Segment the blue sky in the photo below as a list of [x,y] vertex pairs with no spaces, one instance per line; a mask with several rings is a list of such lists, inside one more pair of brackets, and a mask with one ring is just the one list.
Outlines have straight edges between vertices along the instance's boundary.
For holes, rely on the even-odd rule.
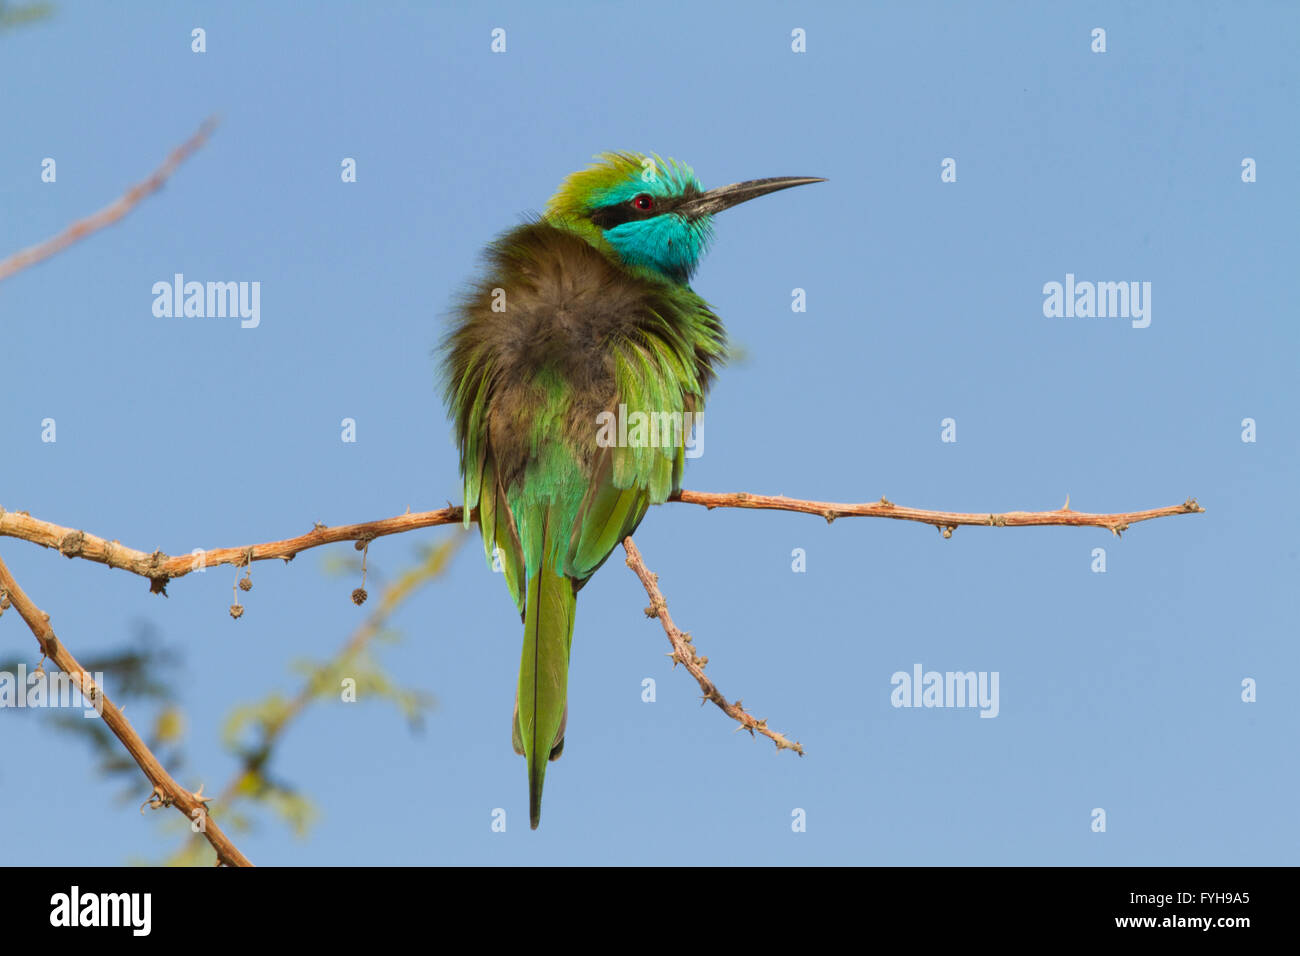
[[[451,302],[489,239],[543,205],[562,177],[605,149],[653,151],[689,162],[707,186],[780,174],[830,179],[727,210],[695,282],[743,351],[709,396],[706,453],[688,465],[685,487],[969,511],[1142,509],[1198,498],[1208,512],[1136,525],[1120,540],[1099,529],[959,529],[950,541],[924,525],[666,505],[652,510],[635,537],[679,624],[693,634],[722,690],[806,746],[802,760],[734,731],[667,653],[638,582],[616,555],[579,596],[566,754],[548,773],[542,829],[528,831],[525,769],[507,739],[521,633],[507,592],[473,546],[392,621],[404,640],[378,652],[391,672],[438,699],[420,735],[380,703],[317,705],[286,736],[275,770],[313,797],[322,815],[305,841],[268,817],[238,845],[257,864],[466,863],[1295,864],[1297,562],[1296,236],[1300,9],[1291,4],[660,4],[649,22],[643,4],[108,5],[60,2],[53,18],[0,36],[0,256],[45,238],[123,193],[214,112],[223,123],[209,144],[123,222],[0,285],[0,505],[151,551],[233,546],[460,501],[456,459],[431,357]],[[219,736],[231,707],[298,686],[290,662],[330,654],[363,616],[324,565],[347,544],[256,566],[244,618],[229,619],[231,568],[175,581],[164,600],[130,575],[3,538],[0,555],[78,657],[124,645],[144,621],[184,656],[177,677],[188,728],[182,783],[214,790],[236,769]],[[0,712],[0,862],[109,864],[167,855],[175,836],[128,801],[93,770],[86,746],[41,726],[44,715]],[[261,323],[154,317],[152,285],[179,272],[192,279],[261,282]],[[1000,712],[891,707],[892,674],[923,669],[999,673]],[[1151,322],[1043,316],[1044,284],[1081,280],[1151,282]],[[440,527],[375,542],[370,567],[392,575],[452,530]],[[36,657],[30,632],[10,613],[0,620],[0,659]],[[358,182],[340,182],[342,158],[357,159]],[[57,159],[57,183],[40,182],[42,158]],[[207,53],[190,52],[193,27],[206,29]],[[342,418],[357,420],[357,442],[340,441]],[[42,419],[57,420],[57,442],[41,442]],[[506,29],[506,52],[490,52],[494,27]],[[1091,52],[1093,28],[1106,29],[1106,53]],[[792,29],[806,30],[806,53],[791,52]],[[942,419],[955,419],[957,442],[941,442]]]

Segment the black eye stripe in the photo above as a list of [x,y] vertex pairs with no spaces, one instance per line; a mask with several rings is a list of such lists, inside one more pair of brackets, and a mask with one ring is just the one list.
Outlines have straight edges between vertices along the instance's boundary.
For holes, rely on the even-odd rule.
[[587,215],[591,222],[604,231],[627,222],[643,220],[670,212],[685,200],[698,195],[698,190],[688,187],[684,195],[665,197],[651,195],[652,205],[650,209],[637,209],[634,204],[636,197],[617,203],[595,208]]
[[589,215],[590,220],[601,229],[609,229],[630,221],[644,220],[668,211],[670,205],[665,201],[660,200],[649,209],[637,209],[631,201],[595,208]]

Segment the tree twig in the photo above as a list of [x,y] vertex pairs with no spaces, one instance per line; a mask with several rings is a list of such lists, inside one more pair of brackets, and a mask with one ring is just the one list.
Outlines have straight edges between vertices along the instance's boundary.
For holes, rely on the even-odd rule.
[[460,506],[433,511],[406,514],[375,521],[332,527],[317,524],[313,530],[297,537],[249,546],[219,548],[188,555],[170,556],[161,551],[146,553],[94,535],[34,518],[25,512],[9,512],[0,507],[0,537],[14,537],[57,550],[69,558],[78,557],[149,578],[152,592],[164,593],[168,581],[202,569],[228,564],[241,567],[252,561],[275,559],[291,560],[301,551],[327,544],[349,541],[364,541],[423,528],[460,522],[462,513]]
[[657,584],[658,576],[647,569],[631,536],[622,541],[627,556],[626,564],[637,574],[652,604],[645,609],[646,616],[658,618],[673,648],[671,656],[674,666],[681,662],[697,681],[706,699],[711,701],[753,735],[756,731],[771,739],[779,750],[790,749],[802,756],[805,752],[799,742],[791,742],[782,734],[769,728],[765,719],[757,719],[745,711],[740,700],[730,704],[703,671],[709,658],[699,656],[696,652],[690,635],[681,631],[674,623],[668,611],[666,602]]
[[[331,527],[318,524],[311,532],[291,538],[252,545],[206,550],[197,555],[170,556],[161,551],[145,553],[91,534],[38,519],[25,512],[9,512],[0,507],[0,537],[13,537],[58,550],[68,558],[78,557],[149,578],[152,592],[163,593],[168,581],[203,568],[230,564],[240,568],[251,561],[274,559],[290,560],[302,551],[332,543],[364,540],[462,521],[463,508],[451,506],[438,510],[412,513],[361,523]],[[1135,523],[1161,517],[1205,511],[1193,498],[1174,506],[1127,513],[1091,514],[1064,508],[1045,512],[965,513],[925,510],[899,506],[885,500],[860,504],[822,502],[744,493],[708,493],[683,490],[668,500],[707,507],[777,510],[818,515],[831,522],[838,517],[870,517],[899,519],[935,525],[948,537],[956,526],[1063,526],[1104,528],[1117,535]]]
[[21,270],[53,255],[75,242],[120,220],[143,199],[160,189],[177,167],[206,142],[217,122],[214,116],[204,121],[196,133],[170,153],[166,160],[146,179],[130,188],[123,196],[97,212],[75,222],[56,236],[20,251],[0,261],[0,282]]
[[1133,524],[1157,518],[1205,511],[1193,498],[1189,498],[1181,504],[1136,512],[1100,514],[1073,511],[1069,507],[1068,495],[1064,506],[1059,510],[1036,512],[1017,511],[998,513],[966,513],[924,510],[897,505],[883,497],[877,502],[850,504],[814,501],[744,493],[707,493],[682,490],[670,500],[703,506],[711,510],[715,508],[734,508],[787,511],[818,515],[831,522],[840,517],[873,517],[905,520],[934,525],[950,537],[952,530],[959,526],[1064,526],[1105,528],[1117,536]]
[[239,851],[209,815],[206,804],[211,798],[202,796],[202,786],[197,793],[192,793],[179,785],[162,766],[130,723],[57,637],[49,623],[49,617],[34,604],[13,578],[4,561],[0,558],[0,595],[5,595],[35,636],[43,654],[70,676],[86,698],[102,708],[101,718],[139,766],[153,786],[148,804],[153,807],[174,806],[189,820],[203,819],[202,832],[215,851],[219,862],[231,866],[252,866],[251,862]]

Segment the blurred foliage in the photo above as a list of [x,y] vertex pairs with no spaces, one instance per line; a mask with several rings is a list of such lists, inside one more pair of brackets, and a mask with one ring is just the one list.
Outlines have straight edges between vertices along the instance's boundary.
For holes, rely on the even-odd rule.
[[53,13],[55,8],[52,3],[44,2],[34,2],[22,4],[11,3],[6,0],[0,0],[0,31],[26,25],[50,17]]
[[[375,652],[402,639],[400,633],[387,626],[392,614],[407,600],[440,576],[467,535],[459,529],[449,540],[422,549],[417,562],[384,585],[372,609],[333,656],[322,659],[294,659],[288,668],[300,681],[293,697],[277,690],[256,701],[234,704],[227,715],[220,735],[223,748],[238,760],[238,769],[222,789],[209,793],[211,815],[238,845],[239,835],[252,832],[269,816],[303,839],[319,814],[310,796],[274,772],[273,761],[286,729],[315,703],[338,701],[345,690],[358,702],[384,701],[396,709],[414,733],[422,730],[424,714],[434,706],[434,699],[425,691],[400,685],[384,669]],[[179,652],[163,645],[152,624],[139,623],[127,648],[80,661],[91,674],[102,672],[112,700],[120,707],[130,704],[132,722],[161,764],[179,781],[187,764],[183,746],[186,730],[185,715],[177,699]],[[97,773],[123,785],[119,800],[135,803],[149,788],[138,767],[101,720],[86,720],[81,710],[15,709],[14,714],[39,714],[43,724],[64,733],[80,734],[94,751]],[[155,816],[165,833],[174,834],[181,842],[177,850],[163,859],[131,858],[135,865],[212,865],[215,855],[209,844],[177,813],[170,811]],[[324,564],[332,577],[361,575],[361,561],[328,556]],[[36,661],[0,661],[0,670],[15,672],[20,662],[32,671]],[[367,577],[380,581],[386,579],[371,565]],[[152,719],[141,717],[148,706]]]
[[[180,652],[164,646],[153,625],[148,622],[139,622],[133,626],[133,638],[126,648],[79,661],[90,674],[104,674],[106,687],[113,689],[110,698],[120,707],[145,703],[156,705],[146,732],[143,721],[137,729],[155,756],[174,774],[184,765],[184,755],[180,746],[185,724],[174,690],[174,672],[181,660]],[[139,768],[102,721],[84,719],[82,707],[31,710],[15,709],[14,714],[40,714],[45,724],[63,733],[80,734],[88,742],[96,761],[95,768],[98,773],[123,784],[119,799],[125,801],[135,798],[140,785]],[[25,664],[29,673],[34,669],[35,660],[0,661],[0,671],[15,672],[20,662]]]
[[[235,704],[227,715],[221,734],[222,746],[239,759],[239,769],[221,791],[213,795],[212,815],[237,844],[239,835],[256,829],[262,810],[289,827],[297,837],[305,837],[319,813],[310,797],[273,772],[273,759],[286,728],[313,704],[339,701],[345,692],[357,701],[384,701],[395,707],[414,732],[422,729],[424,714],[435,704],[432,696],[421,690],[401,686],[384,670],[373,652],[377,646],[399,642],[400,634],[387,626],[390,617],[403,603],[442,574],[467,534],[460,530],[445,542],[424,549],[418,562],[385,585],[372,611],[332,657],[321,660],[301,658],[291,661],[290,670],[302,679],[295,695],[289,698],[277,690],[254,702]],[[200,834],[190,833],[176,852],[161,862],[167,865],[209,865],[214,857],[211,848]],[[331,553],[324,562],[327,574],[337,577],[361,575],[361,559],[342,559]],[[189,830],[187,821],[172,815],[163,824],[177,833]],[[366,572],[370,578],[385,580],[372,566]]]

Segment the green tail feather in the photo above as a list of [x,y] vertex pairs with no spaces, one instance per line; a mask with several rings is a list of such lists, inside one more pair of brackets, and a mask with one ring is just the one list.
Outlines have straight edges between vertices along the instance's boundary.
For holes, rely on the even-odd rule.
[[541,800],[547,762],[558,757],[562,749],[566,719],[568,670],[576,600],[572,581],[555,571],[555,554],[544,525],[541,566],[527,581],[524,622],[525,630],[516,707],[517,715],[513,735],[516,749],[522,751],[528,766],[531,828],[536,829],[540,823]]

